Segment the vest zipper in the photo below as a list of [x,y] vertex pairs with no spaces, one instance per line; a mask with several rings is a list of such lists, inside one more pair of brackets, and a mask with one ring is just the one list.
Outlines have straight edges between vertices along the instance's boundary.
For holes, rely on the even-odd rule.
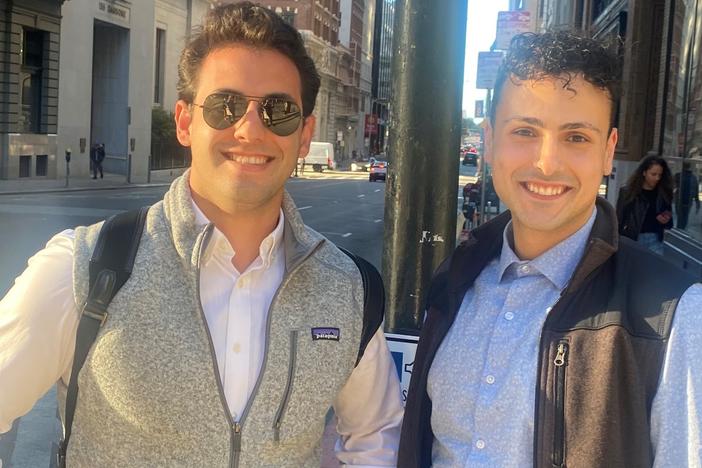
[[569,346],[567,341],[563,340],[558,342],[557,352],[553,363],[555,367],[554,392],[554,404],[555,408],[554,421],[553,464],[556,468],[564,466],[565,446],[565,417],[564,413],[565,407],[565,385],[567,361]]
[[214,372],[221,403],[227,417],[227,424],[230,429],[230,456],[229,467],[235,468],[238,464],[239,453],[241,449],[241,423],[235,421],[229,409],[224,392],[212,339],[208,324],[205,316],[200,293],[200,278],[202,254],[213,228],[214,224],[208,224],[201,234],[201,239],[198,245],[196,245],[197,253],[196,276],[196,290],[199,313],[207,335]]
[[290,331],[290,355],[287,380],[283,398],[276,413],[273,426],[274,436],[274,441],[279,443],[280,437],[280,428],[282,424],[282,421],[292,389],[294,379],[296,364],[297,345],[298,333],[297,329]]

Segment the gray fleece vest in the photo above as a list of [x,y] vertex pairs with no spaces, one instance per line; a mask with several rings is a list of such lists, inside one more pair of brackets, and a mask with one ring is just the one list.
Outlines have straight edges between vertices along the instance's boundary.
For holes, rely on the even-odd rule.
[[[294,467],[319,466],[321,438],[328,409],[355,366],[363,324],[363,284],[354,262],[327,240],[303,224],[287,192],[282,206],[285,214],[284,242],[286,273],[269,311],[266,353],[257,386],[238,422],[231,419],[223,393],[211,340],[199,298],[199,263],[213,226],[197,229],[186,175],[176,180],[163,200],[150,209],[132,275],[110,304],[108,317],[80,373],[78,402],[66,461],[69,467],[119,466],[124,467]],[[88,264],[102,224],[76,229],[74,276],[75,303],[84,304],[88,291]],[[338,328],[338,342],[334,330],[313,340],[313,329]],[[65,407],[65,391],[60,391],[60,408]]]

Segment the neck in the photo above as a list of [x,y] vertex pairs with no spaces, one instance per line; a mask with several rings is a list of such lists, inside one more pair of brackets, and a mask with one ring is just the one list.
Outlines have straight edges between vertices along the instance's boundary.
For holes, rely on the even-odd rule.
[[573,227],[567,227],[557,230],[537,230],[523,224],[513,218],[512,223],[514,242],[514,251],[520,260],[532,260],[546,252],[574,234],[587,223],[592,212],[588,212],[586,216],[582,217],[580,223],[573,223]]
[[253,209],[247,209],[238,207],[230,209],[224,209],[191,190],[193,199],[203,213],[223,234],[230,244],[235,253],[232,263],[237,270],[243,273],[258,256],[261,243],[277,227],[282,199],[275,203]]
[[654,190],[655,188],[655,186],[650,186],[649,184],[645,183],[643,183],[642,186],[643,189],[646,190]]

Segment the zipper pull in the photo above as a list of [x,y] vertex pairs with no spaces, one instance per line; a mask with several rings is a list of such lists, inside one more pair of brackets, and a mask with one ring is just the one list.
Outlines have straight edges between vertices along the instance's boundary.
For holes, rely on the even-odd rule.
[[242,440],[241,431],[241,425],[239,422],[235,422],[233,426],[234,432],[234,450],[237,451],[241,451],[241,438]]
[[565,364],[568,348],[566,344],[564,343],[559,343],[556,356],[553,362],[554,362],[555,366],[560,367],[564,365]]

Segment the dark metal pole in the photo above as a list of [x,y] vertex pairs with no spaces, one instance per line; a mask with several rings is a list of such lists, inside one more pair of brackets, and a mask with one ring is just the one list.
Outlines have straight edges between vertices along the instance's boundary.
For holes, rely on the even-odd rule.
[[458,163],[461,129],[461,114],[467,10],[467,0],[396,0],[395,12],[392,67],[393,95],[390,103],[389,170],[386,190],[383,271],[387,294],[386,330],[398,333],[415,332],[422,323],[426,294],[431,276],[442,260],[451,253],[455,245],[457,208]]

